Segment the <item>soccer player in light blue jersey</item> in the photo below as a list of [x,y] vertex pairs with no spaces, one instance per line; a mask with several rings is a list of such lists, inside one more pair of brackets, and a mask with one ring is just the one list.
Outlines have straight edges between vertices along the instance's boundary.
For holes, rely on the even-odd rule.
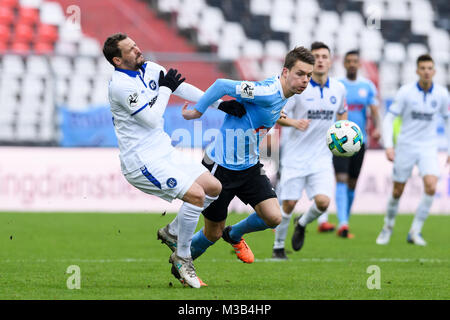
[[[211,204],[203,213],[205,220],[205,227],[194,235],[191,246],[191,254],[194,259],[198,257],[210,246],[222,237],[233,246],[238,258],[246,263],[251,263],[255,260],[253,254],[242,237],[244,234],[276,227],[281,222],[281,213],[276,194],[268,178],[262,170],[262,165],[259,161],[259,143],[267,133],[269,129],[275,125],[288,98],[305,90],[311,78],[314,64],[314,57],[309,50],[303,47],[298,47],[289,52],[286,56],[281,75],[257,82],[218,79],[205,93],[192,110],[188,109],[186,104],[183,108],[183,118],[188,119],[195,119],[202,116],[211,102],[226,95],[234,97],[237,101],[245,106],[246,114],[240,118],[226,114],[224,121],[216,138],[207,148],[203,163],[222,184],[222,191],[218,199]],[[250,204],[256,211],[237,224],[224,228],[229,204],[236,195],[243,203]],[[176,218],[167,228],[170,233],[175,236]]]
[[354,236],[349,233],[349,221],[351,209],[354,198],[356,186],[363,162],[366,146],[367,136],[366,132],[367,116],[369,109],[374,129],[372,132],[372,137],[377,140],[380,138],[380,120],[377,96],[377,91],[375,85],[369,80],[358,76],[358,70],[360,66],[359,51],[350,51],[345,54],[344,61],[344,67],[346,70],[346,77],[339,80],[344,84],[347,93],[346,97],[348,108],[348,120],[355,122],[362,130],[364,141],[360,151],[352,157],[339,157],[333,156],[333,162],[335,170],[337,183],[336,186],[336,197],[337,215],[339,223],[337,235],[344,238],[351,238]]

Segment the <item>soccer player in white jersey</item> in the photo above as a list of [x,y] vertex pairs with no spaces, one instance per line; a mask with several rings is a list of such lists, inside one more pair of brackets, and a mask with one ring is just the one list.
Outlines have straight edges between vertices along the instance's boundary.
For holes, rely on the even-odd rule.
[[[191,101],[198,101],[203,94],[201,90],[185,82],[175,70],[171,69],[167,72],[161,65],[145,60],[142,53],[134,41],[125,34],[119,33],[107,38],[104,44],[103,51],[105,57],[115,68],[109,86],[109,98],[114,125],[120,151],[121,169],[128,182],[143,192],[157,196],[169,202],[176,198],[184,201],[178,214],[178,248],[170,257],[169,261],[177,268],[183,280],[191,287],[199,288],[200,284],[190,254],[190,245],[201,211],[217,198],[221,190],[221,183],[201,164],[184,156],[172,147],[170,138],[163,130],[163,114],[172,93]],[[220,101],[216,101],[214,105],[219,106]]]
[[285,252],[285,242],[292,211],[305,190],[309,198],[315,200],[308,211],[297,221],[292,241],[293,250],[299,251],[303,245],[306,225],[325,213],[329,205],[335,181],[331,153],[327,147],[325,140],[327,129],[337,120],[347,119],[347,108],[345,100],[346,91],[343,84],[337,80],[328,76],[328,72],[331,66],[330,48],[322,42],[314,42],[311,46],[311,51],[315,58],[315,62],[311,80],[306,90],[302,94],[291,97],[284,108],[288,118],[278,120],[279,125],[283,126],[281,136],[281,168],[279,197],[282,202],[282,221],[276,229],[273,250],[273,259],[287,259]]
[[[400,199],[406,183],[412,172],[414,166],[417,165],[424,184],[424,193],[417,209],[406,242],[425,247],[426,243],[422,236],[421,231],[432,204],[440,172],[437,153],[437,118],[439,113],[444,119],[446,124],[446,130],[448,142],[448,151],[447,164],[450,164],[450,136],[449,95],[447,89],[433,82],[435,72],[433,59],[429,54],[418,56],[416,72],[420,80],[402,86],[399,90],[383,121],[383,138],[386,155],[389,161],[393,161],[393,189],[392,194],[388,201],[384,227],[376,240],[377,244],[383,245],[388,244],[392,233]],[[393,143],[393,123],[396,116],[400,116],[402,120],[401,129],[394,149]]]

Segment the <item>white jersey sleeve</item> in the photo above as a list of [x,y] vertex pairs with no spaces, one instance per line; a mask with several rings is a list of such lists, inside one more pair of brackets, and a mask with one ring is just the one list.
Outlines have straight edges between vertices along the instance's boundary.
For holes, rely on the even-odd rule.
[[450,97],[448,91],[446,91],[442,96],[442,98],[440,108],[440,113],[444,120],[445,125],[445,129],[447,137],[447,150],[449,157],[450,155]]

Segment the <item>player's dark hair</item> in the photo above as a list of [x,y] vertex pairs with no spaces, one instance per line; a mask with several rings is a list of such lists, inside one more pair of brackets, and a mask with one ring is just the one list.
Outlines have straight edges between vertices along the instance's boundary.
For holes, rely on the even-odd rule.
[[432,59],[431,55],[427,54],[424,54],[420,55],[417,59],[417,66],[418,66],[420,62],[429,61],[433,62],[434,63],[433,59]]
[[103,53],[105,57],[108,61],[110,63],[115,67],[115,65],[113,62],[113,58],[116,57],[122,57],[121,51],[118,46],[118,42],[122,41],[128,37],[127,34],[123,33],[117,33],[108,37],[105,42],[103,48]]
[[327,49],[331,54],[331,51],[329,47],[324,43],[322,42],[316,41],[311,44],[311,51],[324,48],[325,49]]
[[347,52],[346,51],[344,58],[345,58],[350,55],[357,55],[359,58],[359,50],[351,50]]
[[290,70],[296,63],[299,60],[308,64],[314,65],[315,61],[315,59],[311,52],[306,48],[301,46],[300,47],[296,47],[287,54],[285,58],[284,67]]

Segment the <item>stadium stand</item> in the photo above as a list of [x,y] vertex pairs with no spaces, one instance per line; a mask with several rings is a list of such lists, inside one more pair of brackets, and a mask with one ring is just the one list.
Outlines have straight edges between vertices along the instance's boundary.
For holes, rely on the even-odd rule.
[[[365,75],[376,83],[383,98],[392,98],[400,84],[415,78],[414,61],[419,54],[429,51],[435,60],[437,72],[435,81],[450,86],[450,3],[445,0],[352,1],[310,0],[149,0],[97,1],[81,0],[74,6],[71,0],[46,1],[42,0],[0,0],[0,97],[1,101],[0,124],[0,144],[57,145],[60,137],[57,107],[65,107],[71,110],[81,111],[108,103],[106,83],[113,68],[102,57],[101,46],[107,35],[120,30],[125,23],[128,31],[148,56],[162,64],[173,66],[189,76],[190,82],[205,90],[217,78],[223,77],[224,73],[218,69],[219,61],[229,62],[225,66],[234,66],[240,78],[259,80],[279,72],[284,55],[290,48],[300,45],[308,46],[313,40],[321,40],[330,45],[336,57],[333,73],[338,76],[344,74],[339,58],[349,49],[360,49],[364,62]],[[208,57],[217,55],[220,60],[203,60],[199,52],[208,52]],[[232,68],[228,68],[227,74],[232,76]],[[103,15],[94,14],[101,8]]]

